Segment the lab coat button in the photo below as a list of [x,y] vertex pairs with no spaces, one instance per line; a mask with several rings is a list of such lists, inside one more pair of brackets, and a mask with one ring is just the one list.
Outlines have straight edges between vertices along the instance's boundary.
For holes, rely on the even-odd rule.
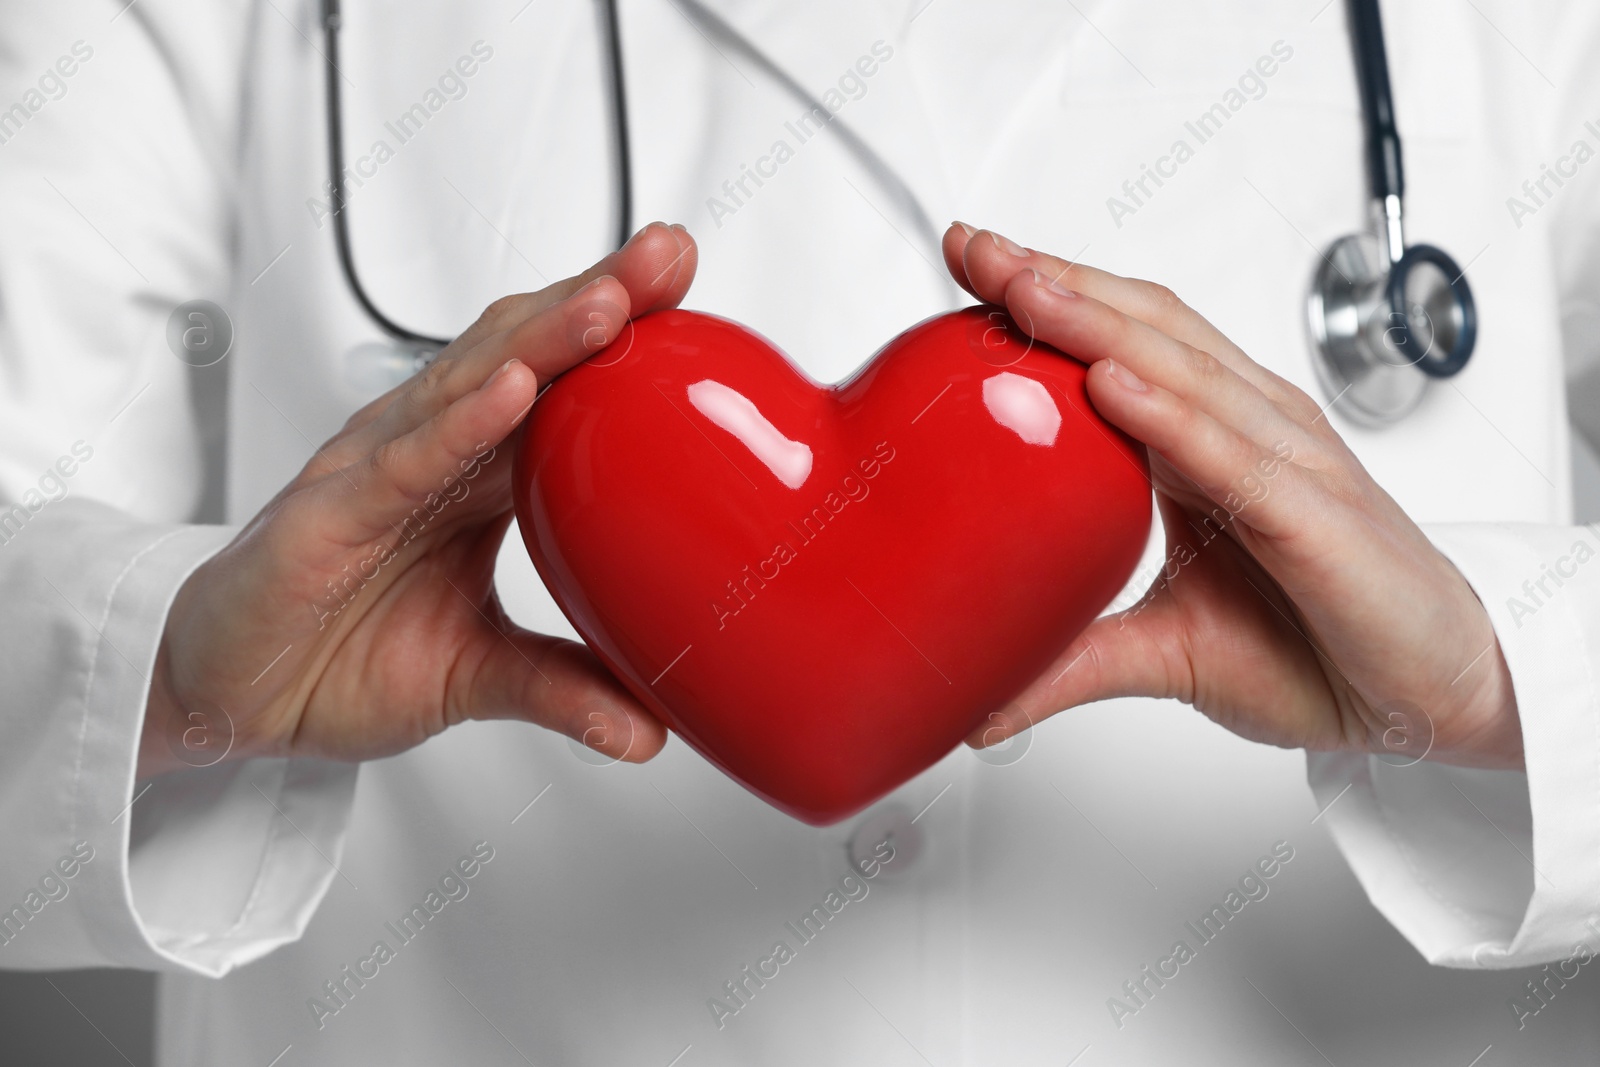
[[891,802],[877,808],[862,819],[850,838],[847,846],[852,869],[870,875],[875,865],[882,874],[893,876],[903,874],[915,866],[923,851],[924,841],[922,831],[915,823],[909,808],[897,802]]

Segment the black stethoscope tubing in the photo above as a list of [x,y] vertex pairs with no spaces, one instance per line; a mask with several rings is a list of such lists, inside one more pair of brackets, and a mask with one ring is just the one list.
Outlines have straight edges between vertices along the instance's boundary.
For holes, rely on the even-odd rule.
[[[1384,38],[1378,0],[1349,0],[1356,69],[1363,116],[1369,184],[1373,199],[1381,205],[1394,204],[1397,211],[1405,188],[1401,142],[1395,118]],[[1411,334],[1411,320],[1406,307],[1406,283],[1414,266],[1430,263],[1447,279],[1462,320],[1458,334],[1450,350],[1439,355],[1428,348],[1411,364],[1432,378],[1451,377],[1463,368],[1475,347],[1477,324],[1475,301],[1463,271],[1452,257],[1435,246],[1423,244],[1404,246],[1403,239],[1396,242],[1403,247],[1390,249],[1392,260],[1384,292],[1397,347],[1407,352],[1416,346]]]
[[[451,339],[432,336],[409,329],[389,317],[378,306],[362,284],[354,259],[347,215],[342,126],[342,100],[339,66],[339,32],[342,27],[341,0],[321,0],[325,50],[326,84],[325,98],[330,195],[333,206],[334,236],[340,268],[349,289],[367,316],[392,339],[418,348],[443,349]],[[615,158],[618,218],[615,245],[621,248],[632,233],[632,171],[620,27],[615,0],[599,0],[603,16]]]
[[[1384,292],[1397,343],[1406,351],[1412,343],[1410,319],[1406,307],[1406,283],[1413,266],[1431,264],[1447,278],[1462,324],[1451,350],[1439,356],[1428,350],[1412,364],[1430,377],[1448,377],[1460,371],[1472,353],[1478,328],[1475,302],[1462,270],[1448,254],[1431,245],[1405,246],[1400,230],[1400,202],[1405,189],[1401,142],[1395,118],[1378,0],[1348,0],[1365,139],[1365,151],[1370,192],[1380,209],[1388,208],[1390,266]],[[378,307],[363,285],[355,264],[346,209],[339,58],[340,0],[321,0],[326,62],[326,116],[330,191],[334,208],[334,233],[340,269],[353,296],[374,324],[396,341],[422,349],[442,349],[450,339],[423,334],[396,323]],[[619,17],[616,0],[599,0],[602,13],[613,135],[618,214],[616,245],[619,249],[632,233],[632,167]]]

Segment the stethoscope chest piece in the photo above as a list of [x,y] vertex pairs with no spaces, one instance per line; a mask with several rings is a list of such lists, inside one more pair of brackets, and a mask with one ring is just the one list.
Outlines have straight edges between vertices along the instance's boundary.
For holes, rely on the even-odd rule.
[[1330,408],[1358,423],[1376,427],[1394,423],[1418,406],[1431,380],[1459,374],[1471,357],[1476,339],[1478,313],[1464,270],[1443,250],[1427,244],[1406,245],[1403,216],[1404,179],[1400,138],[1394,113],[1378,0],[1348,0],[1361,104],[1374,232],[1341,237],[1325,250],[1315,270],[1307,302],[1312,360]]
[[1337,410],[1364,424],[1385,424],[1399,419],[1416,407],[1424,395],[1428,379],[1391,353],[1382,334],[1388,325],[1385,291],[1387,264],[1376,239],[1363,233],[1341,237],[1319,262],[1308,297],[1309,329],[1319,383]]
[[1382,427],[1401,419],[1420,403],[1431,379],[1453,376],[1465,365],[1473,349],[1477,330],[1474,298],[1461,270],[1448,255],[1430,245],[1411,246],[1392,264],[1376,236],[1355,233],[1337,240],[1318,263],[1307,301],[1308,323],[1316,373],[1332,407],[1359,424]]

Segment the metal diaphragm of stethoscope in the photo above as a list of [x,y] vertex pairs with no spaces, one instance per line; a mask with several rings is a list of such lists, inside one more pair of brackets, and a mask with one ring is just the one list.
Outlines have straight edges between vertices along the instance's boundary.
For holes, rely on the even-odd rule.
[[[1372,231],[1340,237],[1320,256],[1306,304],[1314,367],[1331,407],[1361,425],[1380,426],[1395,422],[1417,406],[1431,381],[1459,374],[1472,354],[1478,329],[1475,302],[1463,270],[1447,253],[1432,245],[1405,245],[1402,208],[1404,185],[1400,139],[1395,121],[1378,0],[1348,0],[1363,120],[1373,219]],[[334,233],[341,270],[352,295],[370,319],[393,343],[382,350],[402,375],[430,360],[450,340],[410,331],[385,315],[364,289],[355,266],[345,208],[341,96],[337,66],[341,0],[321,0],[325,43],[329,185],[334,207]],[[622,57],[616,0],[598,0],[604,17],[618,202],[618,248],[631,233],[631,171]],[[774,70],[793,92],[805,91]],[[872,155],[869,147],[856,143],[858,151]]]
[[1426,244],[1405,245],[1402,210],[1404,183],[1400,140],[1395,121],[1378,0],[1348,0],[1364,124],[1374,232],[1341,237],[1326,250],[1315,271],[1307,303],[1313,365],[1333,407],[1357,423],[1375,427],[1393,423],[1414,409],[1423,397],[1431,380],[1451,377],[1462,370],[1473,352],[1477,331],[1476,305],[1463,269],[1443,250]]

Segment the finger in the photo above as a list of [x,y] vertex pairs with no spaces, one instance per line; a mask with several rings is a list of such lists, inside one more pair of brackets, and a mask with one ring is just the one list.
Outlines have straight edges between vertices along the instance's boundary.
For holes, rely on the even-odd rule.
[[458,338],[457,345],[463,353],[488,337],[506,331],[559,302],[565,300],[603,276],[617,278],[628,292],[630,305],[640,314],[676,305],[686,294],[697,266],[697,246],[683,226],[654,222],[638,230],[621,249],[606,256],[583,273],[557,282],[537,292],[507,296],[495,302]]
[[[478,339],[475,345],[439,360],[417,377],[373,424],[378,426],[377,439],[388,439],[415,426],[448,403],[476,387],[507,358],[519,358],[531,366],[544,382],[589,357],[615,340],[630,317],[678,304],[686,293],[697,267],[697,246],[684,227],[653,224],[643,229],[622,249],[579,277],[546,291],[566,294],[542,306],[519,321],[513,313],[499,316],[508,326],[499,332],[484,334],[470,331],[465,340]],[[599,272],[607,266],[616,269],[616,275]]]
[[977,232],[975,228],[963,222],[956,221],[951,223],[942,240],[941,247],[945,264],[953,279],[965,290],[973,295],[979,296],[967,276],[963,258],[966,245]]
[[1258,389],[1214,357],[1092,297],[1074,292],[1031,269],[1013,276],[1002,296],[1015,321],[1034,337],[1091,364],[1113,358],[1137,378],[1161,387],[1267,448],[1283,442],[1304,446],[1304,431]]
[[1216,329],[1164,287],[1143,280],[1127,278],[1081,263],[1071,261],[1021,246],[1000,234],[988,230],[980,231],[966,246],[964,257],[965,270],[981,298],[998,303],[1010,279],[1020,271],[1032,269],[1073,290],[1086,293],[1177,338],[1200,347],[1234,347]]
[[1143,381],[1120,362],[1106,357],[1090,367],[1087,383],[1090,400],[1107,420],[1146,445],[1198,488],[1223,514],[1215,517],[1223,527],[1237,520],[1252,530],[1272,538],[1291,538],[1307,529],[1320,529],[1311,512],[1325,508],[1294,461],[1294,445],[1285,442],[1273,452],[1164,387]]
[[1126,696],[1173,697],[1192,703],[1195,677],[1182,643],[1169,600],[1156,594],[1148,605],[1143,602],[1123,612],[1095,620],[1012,704],[993,714],[965,740],[970,747],[991,747],[1063,710],[1096,701]]
[[519,719],[559,732],[614,759],[641,763],[660,751],[666,740],[666,728],[644,709],[584,645],[522,629],[507,616],[494,590],[494,566],[512,515],[508,512],[463,535],[441,555],[457,561],[447,596],[474,621],[474,628],[450,673],[444,708],[447,725],[470,719]]
[[[1272,744],[1320,748],[1335,747],[1338,737],[1329,735],[1327,705],[1333,698],[1315,649],[1291,617],[1294,607],[1257,561],[1241,550],[1227,550],[1234,542],[1198,541],[1188,535],[1193,517],[1170,498],[1158,497],[1169,549],[1160,574],[1139,602],[1119,613],[1096,620],[1002,712],[969,735],[968,745],[986,748],[1063,710],[1109,698],[1137,696],[1180,699],[1240,736]],[[1231,664],[1231,669],[1212,670],[1206,665]]]
[[414,429],[378,447],[363,460],[326,477],[311,490],[310,506],[338,519],[337,532],[329,535],[350,545],[364,544],[398,531],[420,508],[430,515],[444,511],[444,501],[456,499],[454,485],[489,448],[502,442],[531,407],[538,390],[538,380],[527,364],[510,359],[478,389],[461,398]]
[[470,352],[448,362],[437,362],[411,381],[378,417],[324,450],[324,462],[336,466],[350,465],[420,426],[462,398],[481,388],[487,379],[510,360],[517,360],[533,372],[541,384],[594,354],[619,337],[630,317],[629,294],[618,280],[605,275],[507,331],[487,337]]
[[[607,277],[619,281],[627,294],[626,306],[636,315],[677,305],[687,293],[697,267],[697,246],[683,226],[652,223],[640,229],[618,252],[612,253],[581,274],[559,281],[537,292],[509,295],[494,302],[422,372],[363,406],[347,422],[337,440],[341,441],[370,425],[427,375],[444,376],[454,362],[482,349],[483,344],[571,298]],[[478,364],[480,380],[500,364],[490,356],[488,368]]]
[[463,357],[445,392],[446,397],[460,394],[478,385],[506,358],[522,359],[544,383],[602,350],[621,335],[630,318],[644,311],[635,309],[629,289],[616,278],[603,275],[562,302],[483,342],[477,349]]
[[1061,285],[1090,296],[1181,341],[1212,354],[1277,402],[1292,403],[1298,397],[1310,404],[1310,399],[1289,383],[1253,361],[1212,324],[1177,298],[1169,288],[1145,281],[1122,277],[1093,267],[1024,248],[997,233],[981,231],[965,246],[963,258],[965,272],[979,298],[1001,304],[1007,285],[1018,272],[1032,268]]
[[505,628],[486,636],[486,647],[471,673],[464,681],[463,709],[467,717],[478,719],[523,719],[565,735],[613,759],[637,763],[647,761],[665,747],[667,728],[632,697],[586,646],[568,640],[541,635],[504,623]]

